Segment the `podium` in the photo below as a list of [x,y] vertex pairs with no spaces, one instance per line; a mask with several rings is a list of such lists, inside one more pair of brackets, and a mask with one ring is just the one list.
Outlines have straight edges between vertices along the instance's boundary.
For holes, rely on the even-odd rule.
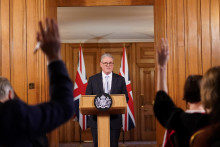
[[110,147],[110,115],[117,114],[124,114],[127,108],[126,98],[124,94],[111,94],[112,101],[112,105],[110,109],[106,111],[101,111],[96,108],[94,104],[94,100],[96,95],[82,95],[80,99],[79,109],[83,115],[97,115],[97,121],[98,143],[98,147]]

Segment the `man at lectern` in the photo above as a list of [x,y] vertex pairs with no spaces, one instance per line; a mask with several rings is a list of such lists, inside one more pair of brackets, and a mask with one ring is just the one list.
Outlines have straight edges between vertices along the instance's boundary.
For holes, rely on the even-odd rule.
[[[102,68],[102,72],[99,73],[90,77],[88,83],[88,85],[86,91],[86,95],[95,95],[104,93],[111,94],[125,94],[127,102],[128,102],[128,96],[124,77],[121,76],[112,72],[114,67],[114,60],[112,55],[108,53],[104,53],[101,57],[100,67]],[[122,126],[122,115],[110,115],[110,146],[113,147],[118,147],[118,144],[120,133]],[[93,116],[89,116],[88,123],[92,133],[94,145],[94,147],[98,147],[97,130],[97,116],[91,115]]]

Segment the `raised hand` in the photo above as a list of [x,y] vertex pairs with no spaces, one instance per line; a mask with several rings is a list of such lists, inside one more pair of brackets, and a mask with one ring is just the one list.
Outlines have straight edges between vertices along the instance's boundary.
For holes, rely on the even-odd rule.
[[161,38],[158,42],[156,49],[157,49],[157,61],[159,66],[163,68],[165,68],[167,64],[169,57],[169,47],[167,39]]
[[48,59],[49,62],[56,60],[57,60],[61,59],[61,55],[60,50],[61,46],[59,33],[57,24],[55,23],[53,19],[49,20],[50,19],[46,19],[46,23],[45,30],[41,21],[39,22],[40,32],[38,32],[37,37],[37,41],[40,42],[40,46],[42,50],[46,55]]

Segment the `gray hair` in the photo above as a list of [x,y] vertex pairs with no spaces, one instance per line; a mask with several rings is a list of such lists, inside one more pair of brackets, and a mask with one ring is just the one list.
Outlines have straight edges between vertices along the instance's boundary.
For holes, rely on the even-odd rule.
[[8,96],[10,89],[13,93],[14,95],[14,91],[8,79],[4,77],[1,77],[0,75],[0,99],[6,98]]
[[114,60],[113,56],[109,53],[104,53],[101,57],[101,63],[102,61],[105,57],[113,58],[112,59]]

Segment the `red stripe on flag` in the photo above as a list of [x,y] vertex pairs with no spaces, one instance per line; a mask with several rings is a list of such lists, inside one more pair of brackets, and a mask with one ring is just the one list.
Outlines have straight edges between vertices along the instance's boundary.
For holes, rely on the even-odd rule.
[[83,130],[86,130],[86,127],[85,124],[86,126],[85,121],[85,115],[83,115]]
[[127,122],[127,111],[126,109],[125,116],[125,126],[124,130],[125,132],[128,131],[127,125],[128,127]]
[[135,119],[134,115],[135,117],[134,113],[134,111],[133,100],[131,94],[130,95],[131,89],[131,85],[129,84],[125,87],[127,87],[127,90],[129,98],[128,105],[133,116]]
[[82,79],[80,77],[79,73],[77,72],[76,76],[75,83],[77,83],[78,88],[76,89],[74,89],[74,97],[75,97],[81,94],[85,94],[87,85],[89,84],[87,83],[83,84]]

